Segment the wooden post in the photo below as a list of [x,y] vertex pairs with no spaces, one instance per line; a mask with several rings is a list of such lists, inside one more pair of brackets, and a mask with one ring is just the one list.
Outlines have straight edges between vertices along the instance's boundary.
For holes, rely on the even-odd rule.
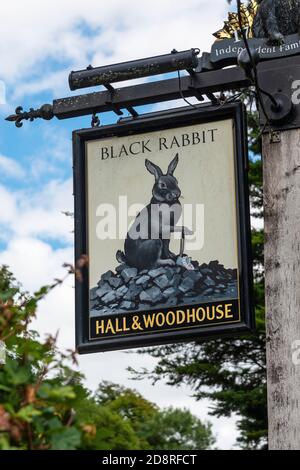
[[281,142],[271,144],[269,134],[263,136],[264,180],[265,228],[265,263],[266,297],[267,349],[268,393],[269,431],[269,450],[276,450],[300,449],[300,367],[293,358],[292,348],[300,338],[300,129],[281,132]]

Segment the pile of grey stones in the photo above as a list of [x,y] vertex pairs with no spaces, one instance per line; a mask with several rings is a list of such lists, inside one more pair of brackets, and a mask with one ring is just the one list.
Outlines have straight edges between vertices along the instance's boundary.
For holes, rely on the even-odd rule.
[[237,297],[237,269],[227,269],[217,261],[213,261],[208,264],[201,265],[197,262],[192,262],[194,267],[193,271],[180,266],[174,266],[158,267],[151,270],[140,271],[123,263],[117,267],[115,272],[109,271],[102,275],[98,285],[90,290],[90,313],[91,317],[135,311],[140,311],[184,305],[190,305],[214,299],[231,299]]

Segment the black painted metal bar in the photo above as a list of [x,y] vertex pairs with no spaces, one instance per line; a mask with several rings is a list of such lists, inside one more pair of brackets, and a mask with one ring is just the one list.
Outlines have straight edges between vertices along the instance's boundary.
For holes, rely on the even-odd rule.
[[117,82],[167,73],[179,70],[189,69],[194,70],[198,64],[198,59],[199,49],[191,49],[179,52],[175,50],[168,54],[142,59],[94,68],[91,66],[84,70],[70,72],[69,83],[71,91],[101,85],[105,85]]
[[[177,78],[120,88],[116,88],[112,99],[110,91],[103,91],[54,100],[53,103],[53,114],[59,119],[64,119],[97,113],[112,111],[115,107],[124,108],[139,106],[180,99],[181,95],[179,87],[179,80]],[[251,83],[241,68],[236,67],[226,69],[200,73],[196,73],[192,76],[186,76],[181,78],[181,86],[182,94],[186,97],[195,96],[195,90],[200,94],[211,93],[221,91],[227,91],[249,86]]]

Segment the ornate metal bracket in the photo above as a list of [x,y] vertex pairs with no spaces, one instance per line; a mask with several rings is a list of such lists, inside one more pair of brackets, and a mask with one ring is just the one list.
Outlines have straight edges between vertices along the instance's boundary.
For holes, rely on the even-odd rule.
[[23,120],[28,120],[31,122],[38,118],[41,118],[45,120],[50,120],[54,117],[53,108],[52,104],[44,104],[42,107],[36,110],[32,108],[27,112],[20,106],[16,108],[15,113],[7,117],[6,120],[11,122],[15,122],[15,126],[20,129],[23,125]]
[[[27,120],[32,121],[38,118],[50,120],[54,117],[60,120],[90,115],[93,117],[92,126],[98,125],[97,114],[113,111],[119,115],[122,109],[127,109],[133,117],[138,117],[134,107],[169,101],[186,97],[206,95],[214,102],[215,98],[214,93],[242,89],[252,85],[252,80],[245,70],[239,66],[222,69],[207,69],[201,64],[192,76],[188,75],[181,78],[180,85],[178,78],[173,78],[114,89],[112,97],[112,90],[100,91],[53,100],[53,104],[45,104],[38,110],[30,109],[28,113],[23,111],[22,107],[18,107],[15,114],[8,117],[7,120],[15,123],[17,127],[22,127],[22,121]],[[292,83],[300,78],[300,54],[283,59],[267,60],[259,63],[257,67],[259,87],[264,91],[262,98],[273,129],[281,128],[290,129],[300,127],[300,106],[294,105],[291,110],[291,101],[293,90]],[[261,126],[267,131],[265,119],[261,115]],[[209,64],[209,54],[205,54],[205,64]]]

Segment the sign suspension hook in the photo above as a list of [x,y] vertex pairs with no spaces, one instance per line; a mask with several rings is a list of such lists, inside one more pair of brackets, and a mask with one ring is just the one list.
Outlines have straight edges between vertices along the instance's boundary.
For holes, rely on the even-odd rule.
[[91,126],[92,128],[96,128],[100,126],[100,119],[97,115],[95,111],[92,115]]

